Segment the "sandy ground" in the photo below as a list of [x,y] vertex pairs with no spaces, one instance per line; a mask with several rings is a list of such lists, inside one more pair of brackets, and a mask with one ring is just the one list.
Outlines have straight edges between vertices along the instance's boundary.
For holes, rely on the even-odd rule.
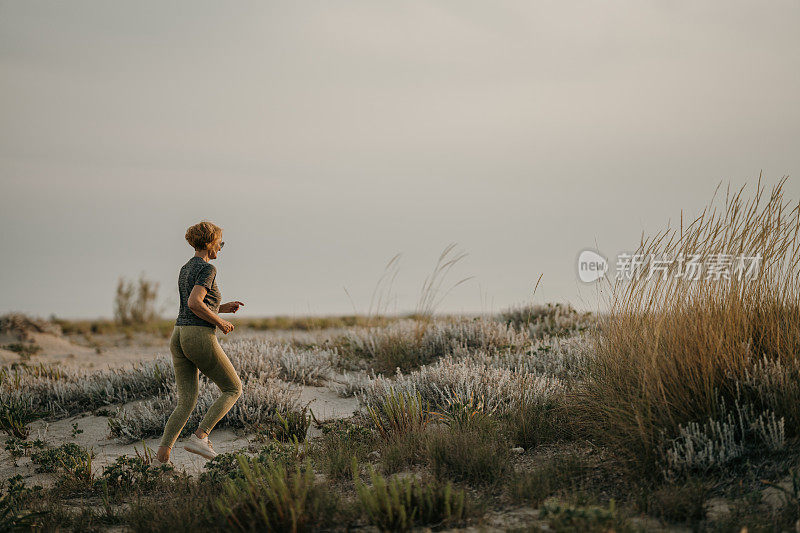
[[[119,367],[169,354],[168,339],[151,337],[135,339],[121,345],[118,338],[93,339],[102,349],[85,346],[66,338],[43,333],[30,333],[31,337],[43,350],[27,359],[29,364],[50,363],[101,370]],[[87,412],[53,422],[38,420],[31,423],[29,440],[41,439],[53,447],[72,441],[95,452],[92,468],[97,476],[103,468],[122,455],[135,456],[137,452],[143,453],[143,442],[129,443],[110,435],[107,417]],[[308,405],[319,421],[352,416],[359,404],[355,398],[340,398],[330,387],[300,386],[300,405]],[[35,466],[28,457],[13,458],[4,448],[0,453],[0,479],[6,479],[20,473],[26,480],[26,484],[48,486],[52,483],[54,475],[35,473]],[[255,435],[242,434],[226,428],[212,430],[210,438],[217,453],[249,449],[254,452],[263,444],[255,440]],[[177,469],[195,475],[202,472],[206,459],[183,450],[180,439],[172,450],[171,461]],[[296,337],[285,332],[256,333],[245,331],[227,338],[261,335],[288,339]],[[2,349],[0,353],[1,364],[5,365],[24,360],[17,353]],[[145,439],[145,444],[153,450],[157,450],[159,438]],[[316,437],[320,432],[313,422],[307,435],[310,440]],[[15,341],[7,339],[0,339],[0,346]],[[73,436],[73,423],[81,432]],[[128,408],[139,402],[132,402],[122,407]]]

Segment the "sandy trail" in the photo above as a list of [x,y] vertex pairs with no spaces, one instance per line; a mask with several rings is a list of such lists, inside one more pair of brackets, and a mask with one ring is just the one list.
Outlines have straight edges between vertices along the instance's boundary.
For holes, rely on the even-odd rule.
[[[131,443],[110,435],[107,416],[97,416],[88,411],[74,416],[50,422],[38,420],[29,424],[30,431],[29,442],[40,437],[47,445],[55,447],[68,442],[73,442],[95,453],[92,465],[94,474],[99,476],[104,468],[122,455],[133,456],[144,453],[142,441]],[[151,337],[127,346],[113,346],[104,348],[99,352],[94,348],[73,343],[68,338],[35,332],[30,335],[36,343],[42,347],[42,351],[29,359],[28,364],[47,363],[101,370],[125,366],[169,354],[168,339]],[[300,390],[300,405],[308,405],[318,420],[349,417],[358,409],[358,401],[354,398],[341,398],[328,386],[306,386],[295,384]],[[29,457],[13,458],[9,451],[2,449],[0,453],[0,479],[6,479],[20,473],[28,485],[51,486],[55,478],[53,474],[37,473]],[[210,437],[216,451],[222,453],[249,449],[254,452],[262,445],[253,434],[245,434],[240,430],[218,427],[213,430]],[[173,449],[171,461],[177,469],[195,476],[203,471],[206,459],[183,449],[180,438]],[[5,365],[23,359],[17,354],[3,350],[0,357]],[[158,448],[159,436],[143,440],[145,444],[154,451]],[[289,340],[296,337],[286,332],[276,334],[269,332],[262,335]],[[309,441],[319,435],[320,431],[313,422],[307,434]],[[230,339],[254,335],[254,332],[242,332]],[[123,410],[131,407],[140,400],[124,405]],[[82,432],[74,433],[73,424]],[[3,434],[3,441],[9,437]]]
[[[68,442],[72,442],[95,452],[92,468],[95,475],[100,475],[104,467],[112,463],[121,455],[135,456],[137,451],[142,455],[144,448],[141,441],[129,443],[122,439],[110,436],[107,416],[94,416],[90,411],[70,417],[50,422],[38,420],[29,424],[30,431],[29,442],[38,438],[50,446],[56,447]],[[327,387],[302,386],[300,398],[302,406],[311,401],[309,407],[320,421],[351,416],[359,406],[356,398],[340,398]],[[51,486],[54,475],[35,473],[35,466],[28,457],[13,458],[9,451],[2,449],[0,453],[0,479],[5,479],[21,473],[29,485]],[[210,438],[216,451],[222,453],[257,448],[264,444],[257,440],[255,435],[219,426],[212,431]],[[177,470],[196,475],[203,471],[206,459],[184,450],[182,446],[183,439],[179,439],[173,449],[171,460]],[[157,450],[160,437],[144,439],[145,444],[153,451]],[[307,435],[309,441],[322,432],[312,423]],[[73,424],[77,424],[77,429],[83,431],[73,436]],[[134,405],[139,401],[124,405],[123,409]]]

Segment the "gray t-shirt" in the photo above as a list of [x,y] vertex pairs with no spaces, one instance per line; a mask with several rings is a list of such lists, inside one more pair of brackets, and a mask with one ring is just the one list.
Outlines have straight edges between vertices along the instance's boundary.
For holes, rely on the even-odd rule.
[[188,306],[188,299],[195,284],[207,288],[207,293],[203,301],[213,312],[217,313],[221,300],[221,294],[216,283],[216,267],[200,257],[194,256],[181,267],[178,280],[178,288],[180,305],[176,325],[198,325],[216,328],[216,325],[205,320],[196,315]]

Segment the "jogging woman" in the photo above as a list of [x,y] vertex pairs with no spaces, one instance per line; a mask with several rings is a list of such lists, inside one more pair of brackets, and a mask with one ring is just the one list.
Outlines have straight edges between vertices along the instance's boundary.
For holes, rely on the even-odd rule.
[[184,237],[195,250],[195,254],[181,267],[178,279],[179,311],[170,342],[170,348],[177,386],[178,402],[166,424],[157,454],[158,460],[162,463],[168,462],[172,448],[197,403],[200,371],[220,388],[221,394],[209,408],[195,432],[188,438],[183,447],[188,451],[210,459],[217,455],[207,436],[220,419],[227,413],[242,394],[241,381],[229,359],[219,344],[215,333],[217,327],[226,335],[235,328],[231,323],[219,317],[217,313],[235,313],[244,303],[237,301],[220,304],[221,294],[216,283],[216,267],[209,262],[216,258],[225,243],[221,241],[222,229],[210,222],[204,221],[189,227]]

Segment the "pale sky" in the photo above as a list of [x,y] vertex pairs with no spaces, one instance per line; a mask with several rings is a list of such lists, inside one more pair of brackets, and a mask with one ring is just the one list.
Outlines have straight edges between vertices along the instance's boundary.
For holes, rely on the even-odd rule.
[[1,0],[0,9],[0,248],[4,253],[0,279],[0,310],[69,318],[110,317],[117,277],[135,278],[141,273],[160,283],[159,295],[168,316],[177,315],[177,272],[193,252],[183,238],[186,227],[207,218],[223,227],[226,245],[216,263],[223,300],[244,300],[243,316],[364,313],[387,261],[402,252],[393,291],[396,312],[413,311],[422,283],[449,242],[468,254],[449,274],[449,284],[474,275],[451,292],[438,310],[445,312],[494,312],[529,300],[539,274],[543,274],[534,302],[569,302],[580,309],[596,309],[594,288],[577,280],[574,263],[581,250],[592,246],[608,256],[636,247],[642,232],[654,232],[681,215],[698,214],[722,179],[736,188],[763,175],[768,186],[788,174],[787,196],[800,198],[800,3],[719,1],[539,2],[533,0],[204,2],[150,2]]

